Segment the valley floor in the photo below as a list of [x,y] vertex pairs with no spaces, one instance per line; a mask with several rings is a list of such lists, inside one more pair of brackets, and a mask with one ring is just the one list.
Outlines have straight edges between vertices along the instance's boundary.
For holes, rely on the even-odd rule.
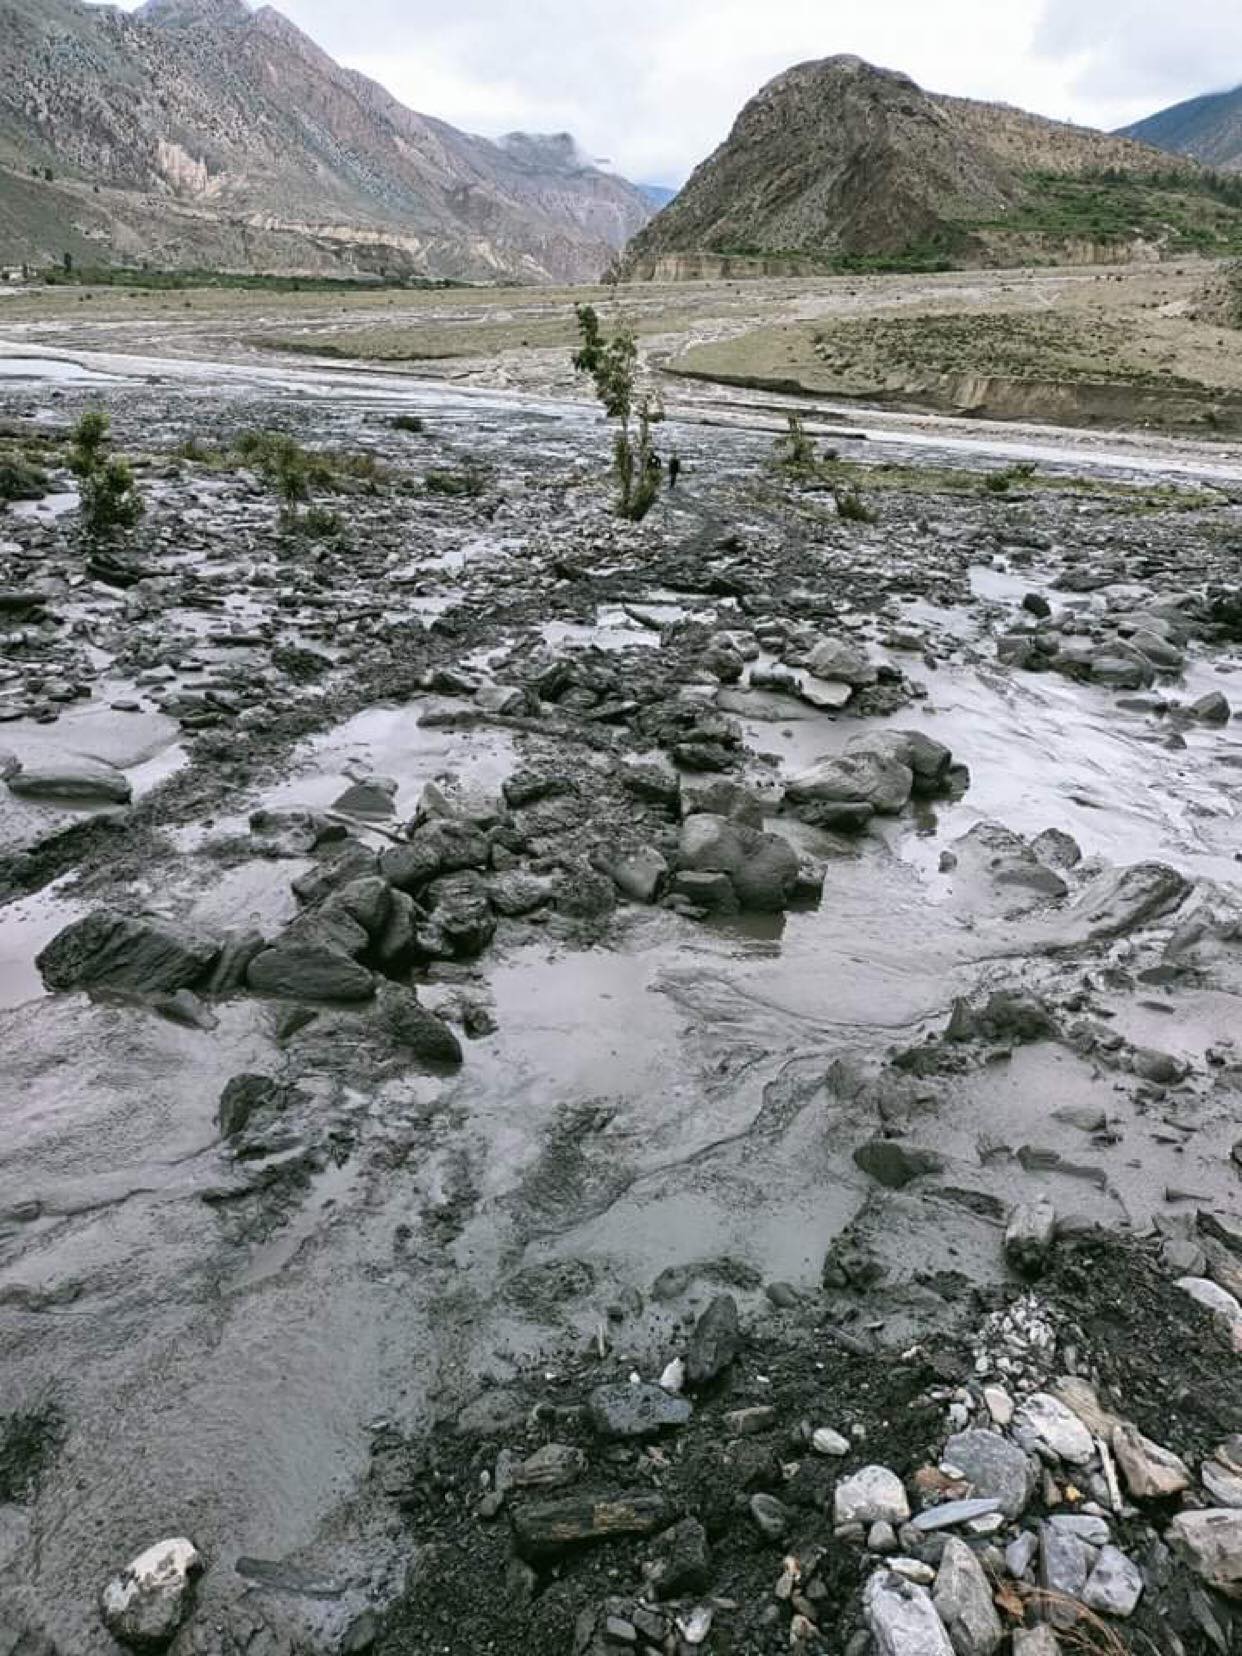
[[[0,1027],[7,1086],[0,1170],[0,1653],[107,1656],[99,1589],[151,1542],[189,1536],[205,1563],[194,1598],[173,1595],[173,1656],[732,1653],[961,1652],[965,1617],[981,1650],[1209,1653],[1236,1643],[1242,1560],[1242,1282],[1238,671],[1242,668],[1242,451],[1225,437],[977,422],[669,377],[661,443],[684,467],[642,526],[611,515],[607,432],[565,368],[571,294],[429,295],[348,302],[197,293],[175,298],[0,295],[0,456],[36,462],[47,482],[0,515]],[[1071,272],[622,292],[653,366],[744,342],[750,328],[958,307],[984,281],[986,310],[1077,313],[1116,287],[1133,309],[1181,303],[1204,272]],[[128,542],[88,545],[64,449],[70,421],[101,405],[137,466],[148,512]],[[289,523],[241,433],[277,431],[321,456],[312,517]],[[782,467],[773,444],[803,408],[816,461]],[[423,332],[463,348],[429,368]]]

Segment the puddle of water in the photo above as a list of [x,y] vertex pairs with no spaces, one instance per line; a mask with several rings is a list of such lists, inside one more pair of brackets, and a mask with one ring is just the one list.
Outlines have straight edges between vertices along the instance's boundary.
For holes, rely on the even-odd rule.
[[17,1007],[43,996],[45,992],[40,975],[34,963],[38,954],[62,929],[80,917],[84,911],[82,906],[59,897],[58,890],[73,877],[67,875],[37,893],[17,899],[5,905],[0,926],[0,1010]]
[[506,732],[485,727],[466,730],[423,728],[417,723],[422,702],[405,705],[371,707],[327,734],[312,740],[302,751],[287,779],[264,795],[261,803],[268,808],[303,806],[322,809],[330,806],[355,776],[370,774],[391,777],[398,782],[394,822],[413,813],[425,784],[451,773],[470,787],[495,792],[517,764],[512,740]]
[[334,1163],[314,1178],[296,1215],[285,1224],[272,1239],[255,1249],[231,1286],[233,1293],[252,1288],[279,1275],[309,1241],[318,1235],[347,1200],[359,1178],[359,1170],[352,1158],[339,1163]]
[[[74,489],[50,494],[37,501],[19,501],[11,504],[9,510],[12,516],[31,520],[52,522],[76,510],[80,500],[78,491]],[[0,370],[4,360],[0,359]]]

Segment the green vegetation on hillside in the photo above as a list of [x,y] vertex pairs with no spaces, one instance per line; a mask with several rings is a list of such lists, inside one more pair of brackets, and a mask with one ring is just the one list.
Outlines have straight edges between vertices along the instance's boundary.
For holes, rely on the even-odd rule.
[[1172,253],[1242,253],[1242,179],[1213,174],[1173,171],[1140,178],[1112,170],[1073,178],[1044,172],[1028,174],[1029,197],[1000,218],[973,223],[969,228],[1035,235],[1061,240],[1085,240],[1105,244],[1129,242],[1139,238],[1159,244]]
[[129,288],[145,291],[182,291],[200,288],[230,289],[277,292],[334,292],[347,293],[375,289],[438,291],[470,285],[450,280],[403,276],[386,277],[363,275],[353,278],[251,274],[204,270],[157,270],[107,266],[73,266],[69,268],[54,267],[39,273],[38,279],[50,286],[67,286]]

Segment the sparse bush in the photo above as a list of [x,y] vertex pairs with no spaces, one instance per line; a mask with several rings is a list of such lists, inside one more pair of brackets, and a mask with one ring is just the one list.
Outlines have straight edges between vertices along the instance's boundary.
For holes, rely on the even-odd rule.
[[807,435],[801,417],[795,413],[790,413],[787,418],[788,430],[774,442],[774,459],[780,468],[791,473],[804,474],[813,470],[816,463],[815,445]]
[[339,515],[330,509],[312,504],[307,510],[301,520],[300,529],[309,538],[319,540],[339,540],[343,533],[343,524]]
[[391,422],[391,428],[395,431],[412,434],[422,434],[425,430],[425,423],[421,417],[408,414],[401,414],[394,417]]
[[45,471],[16,455],[0,453],[0,504],[6,504],[12,501],[40,499],[49,492],[51,485],[49,477]]
[[868,504],[860,489],[856,484],[843,488],[834,488],[833,493],[838,517],[846,521],[873,524],[878,521],[878,512]]
[[434,469],[426,473],[424,479],[424,489],[429,494],[449,497],[476,498],[482,495],[485,489],[485,481],[481,473],[474,467],[460,470]]
[[614,445],[614,469],[619,489],[618,513],[635,523],[644,519],[657,499],[664,465],[654,445],[653,427],[664,418],[662,407],[649,394],[637,395],[638,349],[632,330],[622,328],[610,339],[605,339],[597,312],[589,304],[575,307],[582,344],[572,359],[575,371],[588,375],[594,383],[596,394],[608,417],[619,423]]
[[103,411],[89,411],[82,415],[73,431],[69,465],[79,482],[81,526],[91,540],[105,540],[135,527],[145,510],[129,460],[109,453],[110,419]]
[[1034,477],[1037,469],[1035,464],[1030,462],[1014,463],[1002,470],[987,473],[983,480],[983,487],[986,492],[997,495],[1007,494],[1015,483],[1027,482]]

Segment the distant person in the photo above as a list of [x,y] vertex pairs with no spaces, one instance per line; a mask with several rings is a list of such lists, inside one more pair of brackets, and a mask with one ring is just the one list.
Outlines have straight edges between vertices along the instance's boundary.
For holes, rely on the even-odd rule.
[[676,488],[682,465],[680,457],[675,451],[668,460],[668,484],[670,492]]

